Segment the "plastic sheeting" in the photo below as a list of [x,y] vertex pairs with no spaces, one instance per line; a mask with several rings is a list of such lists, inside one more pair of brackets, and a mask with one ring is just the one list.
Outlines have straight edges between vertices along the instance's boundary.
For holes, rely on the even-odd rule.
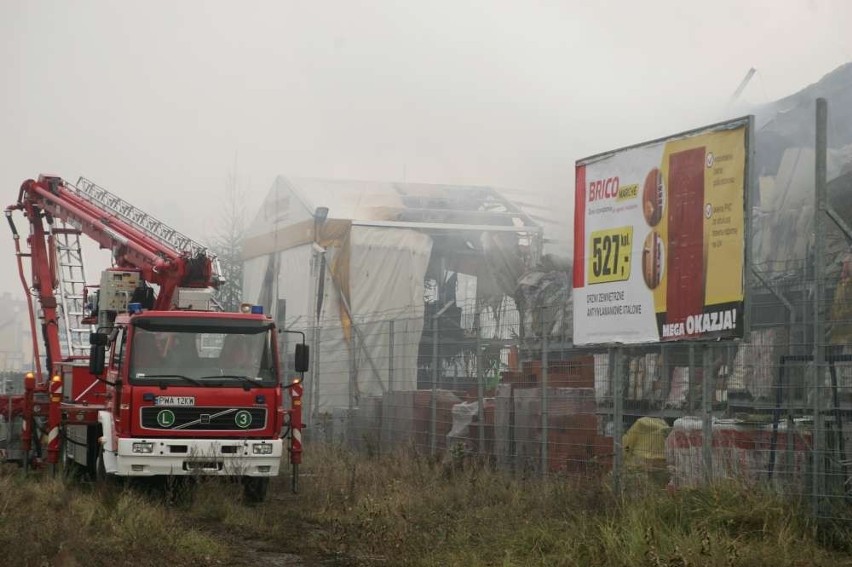
[[474,451],[474,441],[471,436],[470,431],[470,427],[479,412],[479,401],[475,402],[464,402],[457,404],[452,407],[452,428],[447,434],[447,446],[452,451],[461,446],[466,454]]
[[[760,208],[755,209],[754,221],[753,261],[757,269],[771,278],[778,274],[785,274],[789,271],[803,270],[808,257],[809,240],[813,231],[813,218],[815,151],[811,148],[788,148],[783,154],[777,172],[774,176],[765,176],[760,178],[759,193]],[[829,180],[835,179],[852,161],[852,146],[838,150],[829,150],[827,158],[827,176]],[[832,261],[848,249],[842,236],[829,222],[826,246],[826,255]],[[836,275],[837,267],[831,266],[831,276]],[[777,246],[782,241],[785,246]]]
[[623,437],[624,463],[629,468],[650,471],[666,471],[665,447],[667,434],[671,429],[666,422],[658,418],[642,417],[634,423]]
[[540,337],[543,329],[542,320],[543,313],[547,318],[548,324],[546,329],[549,336],[571,338],[573,334],[573,305],[571,293],[571,284],[568,271],[560,270],[551,271],[534,271],[526,273],[519,279],[516,294],[516,300],[522,313],[524,333],[528,337]]
[[[768,478],[771,474],[773,482],[802,482],[807,466],[807,462],[811,451],[812,433],[806,420],[796,420],[794,427],[788,429],[788,424],[782,420],[775,435],[774,450],[772,425],[747,423],[732,419],[714,419],[712,424],[711,457],[711,479],[715,481],[731,479],[749,483]],[[672,485],[678,487],[689,487],[702,485],[705,480],[705,468],[703,448],[703,421],[696,417],[685,417],[676,420],[671,432],[666,439],[666,457],[671,476]]]
[[[268,313],[272,313],[280,298],[286,300],[286,321],[289,329],[305,331],[312,348],[312,372],[305,385],[306,416],[318,413],[331,413],[335,407],[357,407],[362,396],[380,396],[387,390],[416,389],[416,361],[423,325],[425,275],[431,252],[432,241],[429,236],[411,230],[380,228],[352,227],[347,246],[330,246],[325,252],[325,269],[321,269],[323,251],[318,247],[304,245],[248,260],[244,263],[244,292],[247,299],[265,304]],[[333,277],[333,266],[341,264],[341,255],[349,255],[348,278]],[[339,288],[342,282],[349,286],[349,300],[344,303]],[[318,296],[321,301],[318,330],[315,325]]]
[[[291,324],[305,325],[307,321],[313,321],[310,308],[311,298],[316,296],[311,291],[314,283],[311,271],[312,248],[309,244],[298,247],[269,255],[244,261],[243,284],[244,301],[265,305],[265,312],[273,316],[282,315],[276,313],[277,303],[274,299],[282,299],[286,301],[286,320]],[[277,273],[270,274],[270,262],[277,266]]]
[[669,408],[683,408],[686,403],[691,381],[690,368],[686,367],[676,367],[672,370],[671,383],[666,401],[665,406]]
[[259,298],[261,288],[270,259],[270,257],[266,256],[245,260],[243,266],[243,297],[244,301],[256,302]]
[[[389,389],[415,389],[418,351],[424,323],[424,282],[432,247],[432,238],[414,230],[358,227],[353,227],[351,237],[350,289],[351,301],[350,306],[354,329],[350,347],[355,346],[355,396],[368,395],[380,395]],[[393,362],[391,371],[391,335],[393,339]]]
[[772,399],[774,394],[775,375],[781,356],[786,353],[787,345],[787,330],[783,328],[770,328],[753,331],[750,335],[749,342],[739,346],[733,364],[733,372],[728,384],[728,392],[746,392],[756,399]]

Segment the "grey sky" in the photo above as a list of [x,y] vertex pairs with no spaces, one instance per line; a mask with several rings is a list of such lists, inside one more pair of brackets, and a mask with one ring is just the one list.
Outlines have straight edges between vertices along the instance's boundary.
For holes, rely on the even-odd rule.
[[[532,2],[528,1],[336,2],[35,2],[4,0],[0,5],[0,180],[6,204],[14,202],[21,180],[49,171],[73,180],[83,174],[199,240],[212,234],[226,178],[237,154],[239,174],[248,188],[251,214],[277,174],[385,180],[489,185],[511,188],[542,205],[559,228],[548,235],[568,245],[574,160],[589,154],[690,128],[737,113],[726,102],[750,66],[759,71],[742,98],[758,104],[790,94],[852,58],[852,4],[843,0],[678,2],[674,1]],[[9,235],[0,247],[0,290],[20,294]]]

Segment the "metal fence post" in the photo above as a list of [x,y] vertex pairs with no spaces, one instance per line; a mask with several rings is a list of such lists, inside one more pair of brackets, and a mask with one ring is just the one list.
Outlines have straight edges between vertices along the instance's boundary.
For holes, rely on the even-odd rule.
[[695,355],[695,342],[690,342],[688,346],[688,355],[689,381],[687,391],[687,412],[691,413],[697,409],[695,406],[696,382],[697,373]]
[[609,371],[613,390],[613,444],[614,451],[613,462],[613,490],[620,495],[622,486],[623,454],[623,431],[624,427],[623,420],[623,374],[622,353],[620,348],[610,348],[609,357]]
[[314,418],[318,423],[321,422],[319,414],[320,403],[321,365],[321,327],[318,325],[314,327],[314,337],[313,362],[312,366],[313,370],[312,381],[313,386],[312,393],[313,391]]
[[704,469],[704,475],[705,483],[709,485],[713,480],[712,453],[713,434],[712,427],[712,417],[713,398],[715,387],[715,380],[712,375],[713,371],[712,356],[712,345],[705,344],[703,350],[702,406],[703,427],[702,440],[702,453]]
[[660,370],[661,374],[664,378],[663,383],[663,390],[660,396],[662,405],[664,407],[671,393],[673,374],[671,364],[670,365],[671,359],[669,347],[671,343],[660,343]]
[[[13,414],[13,407],[12,396],[8,395],[8,402],[7,425],[6,432],[7,436],[6,445],[8,454],[12,447],[12,430],[14,425]],[[10,377],[7,375],[4,381],[4,390],[7,394],[11,393],[8,385]],[[25,461],[28,456],[25,455],[23,457]]]
[[348,373],[349,377],[348,388],[348,411],[351,413],[354,408],[356,373],[356,367],[357,335],[355,332],[355,326],[353,322],[350,329],[349,352],[349,364]]
[[476,360],[477,382],[478,414],[479,425],[478,428],[478,437],[479,455],[487,455],[485,445],[485,417],[484,400],[485,380],[483,364],[483,347],[481,323],[481,319],[479,311],[479,303],[477,300],[476,305],[475,323],[476,341]]
[[395,323],[392,319],[389,323],[389,329],[388,348],[389,352],[388,373],[388,384],[387,391],[394,391],[394,365],[395,361],[394,359]]
[[346,417],[346,429],[344,433],[344,438],[349,448],[354,449],[360,436],[354,429],[354,417],[355,401],[357,389],[357,360],[358,338],[355,323],[351,321],[349,348],[349,384],[348,409]]
[[[278,352],[280,363],[282,380],[285,382],[289,382],[291,373],[289,365],[289,358],[290,344],[291,342],[287,333],[282,333],[278,335]],[[286,329],[286,323],[282,321],[278,327],[279,330]]]
[[821,403],[822,392],[820,388],[824,378],[825,360],[824,342],[825,338],[825,324],[822,312],[825,270],[823,252],[825,233],[823,221],[827,200],[827,103],[825,98],[818,98],[816,102],[815,179],[814,232],[814,244],[813,353],[813,504],[814,515],[818,515],[820,511],[820,502],[824,493],[824,427]]
[[439,370],[438,366],[439,362],[438,349],[438,318],[436,315],[432,321],[433,332],[432,341],[432,382],[430,406],[430,450],[433,457],[437,452],[437,387],[439,376]]
[[548,471],[548,412],[548,368],[549,364],[548,341],[548,330],[546,312],[546,307],[542,307],[541,312],[541,326],[542,330],[541,349],[541,366],[540,389],[541,419],[541,475],[546,478]]

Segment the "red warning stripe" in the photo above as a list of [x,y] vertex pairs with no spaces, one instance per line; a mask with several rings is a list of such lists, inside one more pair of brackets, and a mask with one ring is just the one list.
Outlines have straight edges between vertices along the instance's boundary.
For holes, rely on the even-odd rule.
[[575,175],[575,196],[574,219],[574,244],[573,267],[573,287],[575,289],[584,287],[585,279],[585,216],[586,194],[586,179],[585,165],[576,166]]

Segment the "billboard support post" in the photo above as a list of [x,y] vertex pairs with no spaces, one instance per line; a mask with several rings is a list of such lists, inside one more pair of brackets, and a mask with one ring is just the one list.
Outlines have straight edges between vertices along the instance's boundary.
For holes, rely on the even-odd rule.
[[623,413],[624,379],[623,373],[624,367],[621,348],[615,347],[609,349],[609,370],[612,387],[613,403],[613,446],[614,450],[613,463],[613,488],[616,494],[620,496],[622,487],[623,455],[623,436],[624,432]]
[[702,438],[702,453],[704,468],[704,474],[705,482],[709,485],[713,479],[712,446],[713,442],[712,418],[713,396],[715,388],[715,379],[713,375],[713,348],[711,344],[705,343],[702,350],[703,354],[702,400],[702,423],[703,427]]
[[697,380],[697,376],[698,374],[696,366],[695,348],[696,346],[695,342],[690,342],[688,345],[688,357],[689,379],[689,386],[687,390],[687,410],[690,412],[697,410],[695,401]]

